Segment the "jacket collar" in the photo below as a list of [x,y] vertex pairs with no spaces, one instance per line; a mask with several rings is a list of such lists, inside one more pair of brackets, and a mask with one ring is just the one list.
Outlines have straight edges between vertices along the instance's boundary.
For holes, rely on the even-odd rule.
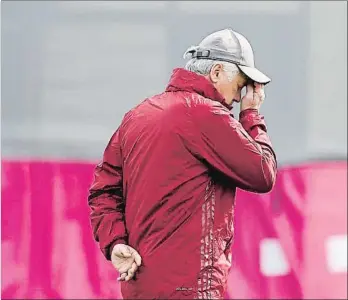
[[232,106],[228,105],[223,97],[209,81],[203,76],[187,70],[180,68],[176,68],[173,72],[168,85],[165,91],[182,91],[193,92],[197,93],[206,98],[220,102],[222,104],[230,110],[232,109]]

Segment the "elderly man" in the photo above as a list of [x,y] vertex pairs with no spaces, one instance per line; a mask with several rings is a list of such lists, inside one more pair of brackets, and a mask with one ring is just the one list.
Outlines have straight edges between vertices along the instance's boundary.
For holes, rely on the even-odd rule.
[[[190,47],[184,55],[191,57],[184,69],[175,69],[165,92],[147,99],[126,114],[120,126],[115,132],[106,148],[102,162],[96,167],[94,181],[90,189],[89,202],[92,211],[91,220],[95,238],[106,258],[111,261],[120,274],[121,290],[123,297],[129,299],[222,299],[226,288],[228,273],[231,266],[230,250],[234,232],[233,227],[236,188],[257,193],[266,193],[272,190],[276,175],[276,158],[266,128],[264,119],[258,112],[264,98],[263,86],[271,80],[254,67],[253,50],[245,37],[229,28],[210,34],[197,46]],[[239,122],[234,118],[230,111],[235,103],[240,103]],[[241,91],[246,86],[246,94],[241,98]]]

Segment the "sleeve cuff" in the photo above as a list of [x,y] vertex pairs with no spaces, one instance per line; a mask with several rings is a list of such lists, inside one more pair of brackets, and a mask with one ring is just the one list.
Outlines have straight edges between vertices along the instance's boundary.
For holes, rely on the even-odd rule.
[[258,110],[256,109],[248,109],[241,111],[239,115],[239,121],[242,125],[244,129],[248,132],[254,127],[256,126],[260,126],[266,133],[267,131],[266,124],[265,124],[263,116],[259,114]]
[[247,109],[242,111],[241,111],[239,115],[239,119],[240,119],[253,115],[259,115],[259,113],[257,109]]

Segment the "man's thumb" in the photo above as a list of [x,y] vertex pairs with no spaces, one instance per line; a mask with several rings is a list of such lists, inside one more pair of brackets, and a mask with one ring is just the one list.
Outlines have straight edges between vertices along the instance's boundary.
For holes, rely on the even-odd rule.
[[141,257],[138,252],[135,251],[133,254],[134,259],[138,267],[141,265],[142,261]]

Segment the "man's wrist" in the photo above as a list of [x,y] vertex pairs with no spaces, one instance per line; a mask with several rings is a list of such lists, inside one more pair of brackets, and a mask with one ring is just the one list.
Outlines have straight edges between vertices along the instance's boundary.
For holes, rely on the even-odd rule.
[[259,115],[259,111],[258,109],[250,108],[246,108],[248,109],[241,110],[239,114],[239,119],[242,119],[249,116],[254,115]]

